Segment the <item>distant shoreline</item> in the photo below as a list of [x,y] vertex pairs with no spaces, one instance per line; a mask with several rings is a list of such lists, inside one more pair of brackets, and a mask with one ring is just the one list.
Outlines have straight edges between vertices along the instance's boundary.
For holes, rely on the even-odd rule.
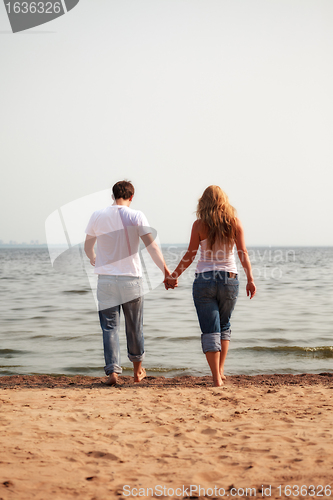
[[[47,243],[36,244],[20,243],[12,244],[2,243],[0,245],[0,249],[11,248],[22,248],[26,249],[47,248],[68,248],[67,244],[52,244],[48,245]],[[320,248],[333,248],[333,245],[264,245],[248,245],[249,250],[254,248],[258,249],[262,248],[279,249],[287,249]],[[161,243],[161,247],[173,246],[176,247],[187,247],[188,243]]]
[[[25,248],[29,249],[36,248],[48,248],[48,246],[46,243],[40,244],[30,244],[24,243],[10,244],[6,244],[2,243],[4,244],[0,244],[0,249],[5,248]],[[63,245],[58,245],[61,246]]]

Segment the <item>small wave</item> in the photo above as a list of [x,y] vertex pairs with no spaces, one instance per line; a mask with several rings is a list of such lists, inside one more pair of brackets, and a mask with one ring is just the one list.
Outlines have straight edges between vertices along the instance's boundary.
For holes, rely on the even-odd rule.
[[265,353],[270,354],[282,354],[280,355],[289,354],[295,354],[296,356],[307,355],[314,357],[323,358],[333,358],[333,346],[318,346],[314,347],[294,346],[279,346],[271,347],[257,346],[252,347],[247,347],[235,349],[235,350],[250,351]]
[[90,290],[69,290],[62,292],[65,294],[73,294],[71,293],[78,294],[84,294],[89,293]]
[[277,343],[281,342],[287,344],[293,343],[292,342],[292,340],[287,339],[289,338],[279,337],[275,337],[277,338],[272,338],[266,339],[267,342],[272,343]]
[[[147,372],[161,373],[166,373],[178,371],[181,372],[188,371],[188,368],[182,367],[181,368],[177,367],[167,368],[157,367],[153,367],[145,366],[145,368]],[[133,368],[131,367],[122,367],[123,372],[132,372],[133,374]]]
[[10,358],[14,356],[20,355],[24,355],[29,353],[29,351],[18,350],[10,349],[0,349],[0,357]]
[[54,342],[61,342],[61,343],[69,341],[74,341],[81,340],[81,336],[77,335],[75,336],[59,336],[53,339]]
[[[0,372],[0,376],[7,376],[18,375],[20,374],[18,370],[9,370],[8,367],[3,367],[5,368],[0,367],[1,368]],[[17,367],[20,368],[22,367]],[[14,366],[13,368],[15,368]]]
[[181,337],[177,336],[178,337],[166,336],[156,336],[149,333],[144,337],[147,337],[147,339],[149,334],[149,338],[153,338],[157,341],[175,342],[184,341],[193,341],[191,340],[198,341],[199,338],[199,342],[200,340],[200,336],[185,336]]
[[179,372],[187,371],[189,369],[187,368],[181,367],[183,368],[176,367],[170,368],[152,367],[148,367],[145,369],[149,372],[152,372],[167,373],[176,371]]
[[[87,373],[87,374],[95,372],[100,370],[101,376],[105,373],[103,367],[93,366],[85,366],[83,367],[79,366],[74,367],[65,367],[63,370],[64,373],[82,374]],[[161,367],[146,367],[146,372],[161,373],[181,372],[188,371],[188,368],[182,367],[163,368]],[[123,373],[133,374],[133,367],[122,367]]]
[[17,368],[21,368],[21,365],[0,365],[0,369]]
[[183,341],[188,341],[193,340],[197,342],[199,340],[200,342],[200,335],[195,335],[197,336],[188,336],[178,337],[180,336],[174,337],[165,337],[165,340],[170,341],[176,341],[174,342]]
[[63,369],[63,373],[84,374],[91,374],[96,372],[96,370],[100,371],[101,373],[101,375],[104,371],[103,367],[95,367],[91,366],[89,367],[85,366],[83,367],[77,366],[79,367],[66,367]]

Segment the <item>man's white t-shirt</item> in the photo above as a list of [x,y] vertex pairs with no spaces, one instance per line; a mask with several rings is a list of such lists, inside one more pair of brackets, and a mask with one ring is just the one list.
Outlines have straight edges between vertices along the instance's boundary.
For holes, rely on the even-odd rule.
[[152,232],[145,215],[141,212],[122,205],[113,205],[106,208],[94,212],[91,217],[85,231],[90,236],[97,237],[96,260],[94,272],[98,274],[107,275],[120,275],[142,277],[142,270],[139,253],[138,253],[141,236]]

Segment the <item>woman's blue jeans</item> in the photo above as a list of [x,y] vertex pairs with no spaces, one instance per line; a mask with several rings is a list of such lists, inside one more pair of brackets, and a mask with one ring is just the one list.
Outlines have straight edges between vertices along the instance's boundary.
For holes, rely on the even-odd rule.
[[230,340],[231,331],[230,326],[230,319],[237,300],[239,288],[239,283],[237,275],[232,275],[225,271],[209,271],[201,273],[197,273],[193,285],[193,297],[202,334],[201,338],[203,353],[221,351],[221,340]]
[[121,374],[119,337],[120,315],[121,307],[124,313],[127,344],[127,351],[129,360],[133,362],[141,362],[144,358],[143,315],[143,302],[142,279],[137,277],[99,275],[97,290],[97,296],[99,308],[99,315],[100,323],[103,333],[103,339],[105,363],[104,369],[107,376],[112,373]]

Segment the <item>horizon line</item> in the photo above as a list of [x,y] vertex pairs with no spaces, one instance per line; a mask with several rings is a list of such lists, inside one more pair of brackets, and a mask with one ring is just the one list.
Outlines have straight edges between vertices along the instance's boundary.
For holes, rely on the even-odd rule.
[[[300,244],[284,244],[280,245],[274,244],[251,244],[246,246],[249,248],[332,248],[333,244],[320,244],[316,245]],[[17,248],[15,247],[25,248],[40,247],[47,248],[51,247],[52,248],[69,248],[67,244],[57,244],[37,243],[24,243],[0,243],[0,248]],[[161,246],[188,246],[188,242],[186,243],[161,243]],[[72,245],[73,247],[78,245]]]

